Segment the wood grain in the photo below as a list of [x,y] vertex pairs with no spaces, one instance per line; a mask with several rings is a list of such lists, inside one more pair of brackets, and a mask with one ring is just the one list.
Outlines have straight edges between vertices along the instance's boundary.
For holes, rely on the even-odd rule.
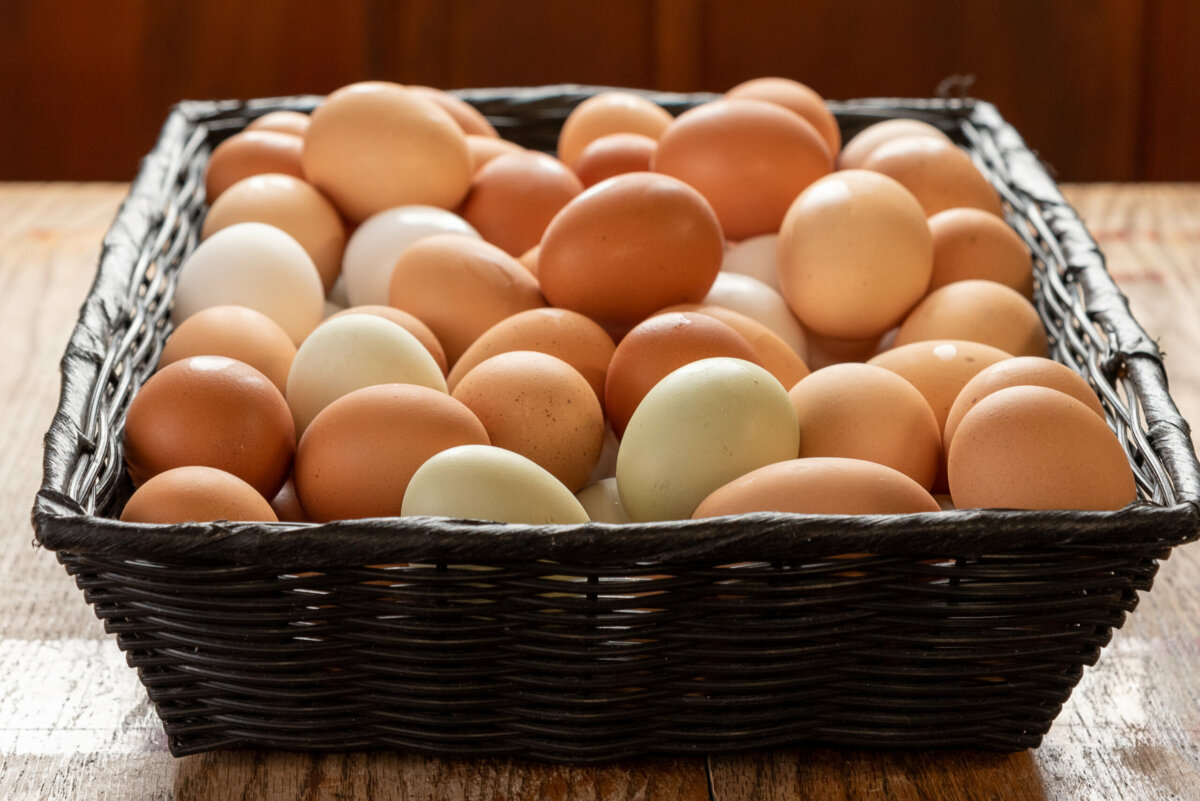
[[[100,242],[127,187],[115,184],[0,184],[0,317],[4,322],[0,385],[6,413],[0,417],[0,689],[0,798],[10,800],[179,799],[289,801],[337,799],[795,799],[1200,799],[1200,596],[1200,545],[1180,547],[1162,567],[1154,587],[1083,679],[1039,749],[1016,754],[791,749],[726,757],[645,759],[592,768],[543,765],[508,759],[452,760],[391,753],[311,754],[235,750],[173,760],[141,685],[52,554],[30,547],[29,509],[40,478],[41,440],[58,398],[58,361],[94,272]],[[1068,185],[1066,192],[1100,242],[1137,318],[1166,351],[1172,392],[1187,420],[1200,420],[1200,252],[1200,185]]]

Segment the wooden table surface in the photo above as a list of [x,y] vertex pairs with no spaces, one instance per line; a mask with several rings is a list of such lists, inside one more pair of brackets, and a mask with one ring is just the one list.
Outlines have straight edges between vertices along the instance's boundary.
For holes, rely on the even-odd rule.
[[[58,362],[95,269],[100,243],[127,188],[124,184],[0,184],[0,345],[2,349],[0,445],[0,800],[66,799],[460,799],[853,799],[1200,799],[1200,545],[1184,546],[1163,564],[1152,591],[1085,675],[1039,749],[1010,755],[964,751],[899,753],[822,749],[795,749],[728,757],[644,760],[590,768],[548,766],[504,759],[457,761],[386,753],[318,755],[245,751],[173,759],[166,750],[163,732],[136,677],[52,554],[35,548],[28,515],[41,478],[42,438],[58,401]],[[1187,420],[1200,422],[1200,189],[1200,185],[1075,185],[1065,191],[1101,244],[1136,316],[1165,352],[1171,391]]]

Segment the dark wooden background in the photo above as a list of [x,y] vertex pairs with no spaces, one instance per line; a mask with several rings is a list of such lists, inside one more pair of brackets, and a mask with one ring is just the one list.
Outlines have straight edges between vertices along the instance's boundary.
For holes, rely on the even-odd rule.
[[944,78],[974,75],[972,94],[994,102],[1063,181],[1200,180],[1197,126],[1200,121],[1200,3],[1189,0],[595,0],[340,0],[336,2],[249,0],[0,0],[0,180],[132,179],[140,157],[150,149],[171,103],[184,98],[243,98],[329,91],[357,79],[377,78],[449,88],[574,82],[678,90],[722,91],[751,76],[784,75],[803,81],[828,98],[933,95]]

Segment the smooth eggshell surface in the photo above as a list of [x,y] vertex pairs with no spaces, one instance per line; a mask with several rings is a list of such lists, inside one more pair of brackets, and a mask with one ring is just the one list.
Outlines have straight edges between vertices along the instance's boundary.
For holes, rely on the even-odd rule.
[[906,317],[899,329],[894,344],[900,346],[919,341],[938,339],[950,339],[974,341],[993,346],[1017,356],[1048,356],[1048,342],[1044,324],[1034,306],[1016,290],[993,281],[973,279],[951,283],[929,293]]
[[806,85],[794,80],[780,77],[760,77],[743,82],[728,90],[724,96],[731,98],[755,99],[773,103],[790,110],[807,120],[819,133],[826,144],[831,156],[836,156],[841,149],[842,141],[839,125],[835,116],[818,93]]
[[303,139],[295,135],[272,130],[246,130],[235,134],[218,145],[211,154],[205,175],[206,199],[210,204],[219,198],[224,191],[234,184],[250,176],[267,173],[287,174],[300,179],[304,178],[302,163]]
[[577,492],[576,497],[584,508],[591,521],[596,522],[626,525],[632,522],[622,505],[615,477],[609,477],[588,485]]
[[948,143],[952,142],[945,133],[931,124],[916,119],[891,119],[871,125],[861,131],[846,143],[837,158],[837,167],[841,170],[862,168],[863,164],[873,151],[883,144],[894,139],[911,136],[924,136]]
[[974,207],[999,216],[1004,213],[998,193],[975,165],[967,153],[950,142],[927,136],[913,136],[895,139],[878,146],[863,163],[861,168],[879,172],[894,178],[907,188],[919,201],[927,216],[955,207]]
[[125,522],[171,524],[189,522],[206,522],[220,520],[274,522],[278,519],[271,506],[254,487],[241,479],[225,471],[209,467],[192,465],[174,468],[155,475],[137,489],[124,507],[120,519]]
[[673,119],[670,113],[644,97],[629,92],[611,91],[598,94],[581,102],[568,116],[561,129],[558,141],[558,157],[566,164],[573,164],[586,146],[602,136],[619,133],[631,133],[644,135],[656,141]]
[[731,309],[758,321],[770,328],[802,358],[807,354],[806,336],[803,329],[780,292],[762,281],[753,277],[723,270],[717,277],[702,304],[719,306]]
[[250,365],[268,377],[281,393],[286,392],[288,374],[297,349],[289,336],[276,322],[262,313],[246,307],[229,305],[208,307],[192,315],[177,327],[166,340],[159,362],[158,369],[191,356],[211,355],[228,357]]
[[584,188],[578,177],[565,165],[554,157],[533,150],[498,155],[476,171],[469,192],[458,211],[462,217],[480,233],[485,240],[516,257],[539,243],[546,227],[555,214]]
[[626,173],[649,171],[658,142],[647,136],[631,133],[619,133],[603,136],[589,143],[570,166],[586,188],[613,176]]
[[737,273],[755,278],[779,292],[777,251],[778,247],[778,234],[772,233],[749,238],[729,245],[726,250],[721,268],[722,272]]
[[810,373],[806,361],[796,351],[781,339],[777,333],[753,318],[723,306],[704,304],[682,304],[662,310],[662,312],[697,312],[714,318],[724,323],[741,335],[755,352],[755,361],[765,368],[785,387],[790,387]]
[[370,314],[383,318],[399,325],[418,339],[434,359],[443,374],[447,373],[448,365],[444,350],[434,334],[427,325],[410,313],[389,306],[379,305],[366,305],[344,308],[331,315],[328,319],[355,314]]
[[950,208],[931,216],[928,221],[933,239],[933,273],[929,289],[934,290],[952,282],[973,279],[991,280],[1013,288],[1030,300],[1033,295],[1033,268],[1029,249],[1012,227],[993,214],[975,208]]

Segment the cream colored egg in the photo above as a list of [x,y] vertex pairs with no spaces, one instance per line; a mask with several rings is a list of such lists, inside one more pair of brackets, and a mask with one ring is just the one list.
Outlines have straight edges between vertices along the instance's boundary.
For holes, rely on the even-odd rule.
[[780,292],[757,278],[732,272],[720,272],[702,304],[719,306],[739,312],[763,324],[774,332],[803,359],[808,354],[805,333]]
[[627,524],[632,522],[625,510],[620,498],[615,477],[600,480],[583,488],[576,493],[577,498],[593,522],[598,522],[618,524]]
[[404,494],[402,515],[423,515],[486,520],[505,523],[548,524],[574,524],[590,522],[587,512],[573,494],[547,471],[525,457],[499,447],[479,445],[464,445],[448,449],[428,459],[413,475]]
[[754,277],[779,292],[777,260],[778,234],[764,234],[730,244],[726,250],[721,268],[722,272],[732,272]]

